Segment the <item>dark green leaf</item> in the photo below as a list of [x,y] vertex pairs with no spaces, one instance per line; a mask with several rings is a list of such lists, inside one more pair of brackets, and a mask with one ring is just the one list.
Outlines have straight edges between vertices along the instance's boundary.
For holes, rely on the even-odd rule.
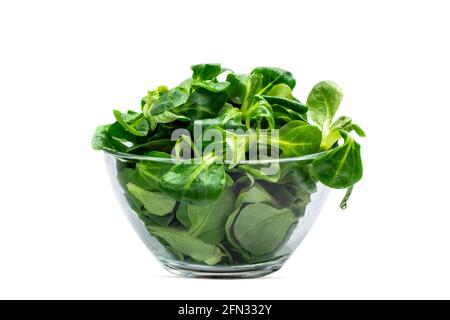
[[218,126],[227,129],[237,129],[243,127],[241,123],[242,114],[240,110],[231,106],[230,104],[226,104],[220,111],[218,116],[214,118],[196,120],[195,125],[201,126],[205,129],[209,127]]
[[312,169],[311,164],[296,163],[291,167],[290,167],[288,171],[279,182],[280,184],[284,184],[305,190],[305,192],[309,193],[313,193],[317,191],[316,181],[314,179],[312,175]]
[[147,218],[149,219],[145,219],[147,223],[145,224],[150,225],[151,225],[148,220],[150,220],[158,225],[166,227],[170,225],[170,224],[173,220],[174,216],[174,213],[172,212],[163,216],[160,216],[152,214],[145,210],[143,210],[141,214]]
[[111,125],[105,125],[97,127],[97,128],[92,139],[91,145],[94,150],[101,150],[106,149],[118,151],[122,152],[127,149],[126,145],[125,145],[118,141],[112,138],[109,133],[109,129]]
[[244,249],[254,255],[263,255],[275,251],[284,239],[289,229],[296,221],[295,215],[288,209],[278,209],[266,204],[260,203],[248,205],[242,209],[234,224],[233,230],[235,238]]
[[216,93],[224,92],[227,91],[228,87],[230,86],[230,82],[217,82],[209,80],[205,80],[207,81],[195,82],[194,81],[193,87],[196,88],[202,88],[209,91]]
[[265,95],[263,96],[262,96],[269,104],[274,105],[278,105],[296,112],[301,114],[305,114],[306,113],[308,109],[306,106],[295,100],[288,99],[286,98],[273,96]]
[[255,99],[254,103],[246,109],[245,116],[245,120],[247,128],[262,128],[275,129],[275,120],[273,116],[273,112],[271,107],[269,103],[264,99],[259,96],[259,97]]
[[264,94],[270,91],[274,86],[278,84],[283,83],[287,85],[292,89],[295,87],[296,82],[292,74],[288,71],[279,68],[269,67],[256,67],[250,74],[258,74],[263,76],[262,84],[262,88],[259,94]]
[[151,151],[159,151],[170,152],[175,142],[170,139],[161,139],[159,140],[151,140],[145,143],[135,145],[131,147],[126,150],[127,153],[133,153]]
[[254,186],[255,182],[251,175],[244,175],[237,180],[233,188],[233,192],[238,195],[236,199],[235,204],[233,211],[228,218],[225,226],[225,230],[227,238],[229,242],[240,254],[243,257],[247,260],[250,258],[248,253],[242,248],[235,238],[233,233],[233,229],[234,223],[245,200],[245,197],[248,191]]
[[304,122],[306,122],[306,115],[304,114],[300,114],[284,107],[275,104],[275,105],[270,106],[272,107],[274,119],[275,119],[276,127],[281,127],[286,124],[292,122],[290,121],[300,120]]
[[116,119],[125,130],[132,134],[136,136],[145,137],[148,133],[150,128],[149,124],[142,114],[133,113],[127,112],[129,113],[122,113],[118,110],[114,110],[113,113]]
[[225,224],[227,219],[234,207],[234,198],[233,193],[230,188],[225,188],[218,200],[211,204],[206,206],[201,206],[189,204],[187,208],[189,220],[189,233],[194,236],[199,238],[207,243],[217,245],[222,241],[225,234]]
[[178,107],[186,103],[189,97],[189,96],[184,89],[179,87],[175,87],[163,95],[161,97],[158,101],[154,103],[150,110],[150,115],[153,116],[163,113],[165,111],[169,111]]
[[274,162],[267,164],[245,164],[239,165],[238,169],[248,173],[252,175],[256,179],[271,182],[277,182],[280,178],[281,171],[279,163]]
[[227,82],[231,83],[230,84],[227,91],[228,91],[228,95],[230,100],[234,103],[241,105],[243,102],[247,91],[248,79],[248,75],[240,75],[232,73],[230,73],[227,77]]
[[[125,193],[124,195],[126,200],[130,207],[134,212],[139,214],[142,210],[142,203],[132,195],[129,193]],[[126,191],[126,188],[125,189]]]
[[323,155],[315,159],[312,164],[314,175],[324,184],[332,188],[336,188],[340,189],[344,188],[348,188],[352,186],[362,178],[363,170],[360,153],[360,145],[344,131],[340,131],[341,136],[344,138],[344,143],[338,147],[330,150]]
[[132,146],[127,149],[127,153],[147,152],[156,150],[163,151],[167,148],[169,150],[166,152],[171,152],[174,143],[171,139],[171,134],[169,130],[159,128],[159,130],[149,138],[146,139],[146,142],[136,144]]
[[139,184],[136,181],[136,173],[135,169],[129,168],[124,168],[118,172],[117,177],[118,181],[121,186],[123,190],[127,191],[127,184],[129,183],[133,183],[137,185]]
[[192,93],[187,102],[183,105],[179,107],[174,110],[175,113],[183,115],[189,118],[194,121],[200,119],[211,118],[216,116],[219,111],[224,105],[227,99],[227,92],[216,93],[206,90],[202,88],[198,88]]
[[176,217],[179,222],[185,227],[188,228],[190,227],[190,222],[188,214],[188,205],[189,205],[188,201],[181,201],[178,208],[176,212]]
[[284,207],[288,207],[289,206],[296,200],[296,196],[292,195],[289,191],[286,185],[275,183],[270,183],[263,181],[261,183],[268,191],[271,195],[276,200],[278,204]]
[[111,124],[108,130],[108,132],[111,137],[112,138],[121,142],[127,143],[128,142],[135,143],[138,141],[138,137],[132,134],[123,128],[123,126],[118,122],[114,122],[116,123]]
[[167,173],[162,176],[159,186],[162,192],[179,201],[186,200],[193,204],[207,204],[213,202],[218,199],[225,185],[225,172],[223,164],[215,164],[216,156],[208,155],[199,163],[190,164],[182,163],[176,165],[170,169]]
[[196,81],[200,81],[211,80],[215,78],[221,73],[222,73],[222,69],[220,64],[200,64],[191,66],[193,73],[192,79],[193,78],[195,82]]

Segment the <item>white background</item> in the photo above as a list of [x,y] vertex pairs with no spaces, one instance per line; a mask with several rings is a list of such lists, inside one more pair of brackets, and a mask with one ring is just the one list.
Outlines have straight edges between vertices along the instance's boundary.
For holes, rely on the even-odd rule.
[[[448,1],[261,1],[111,1],[7,1],[0,2],[0,132],[1,136],[0,223],[0,298],[75,298],[212,299],[413,298],[450,298],[449,124],[450,48],[449,34],[450,26]],[[111,109],[139,108],[140,99],[147,91],[161,84],[174,85],[190,75],[190,64],[218,61],[238,72],[248,72],[257,65],[278,66],[292,71],[297,79],[296,95],[304,100],[312,86],[320,80],[331,79],[340,84],[345,93],[339,114],[348,114],[367,131],[368,137],[362,142],[366,176],[356,188],[346,211],[338,209],[342,191],[332,194],[312,231],[282,270],[272,276],[255,280],[229,281],[183,279],[167,274],[142,244],[123,216],[111,190],[101,154],[90,150],[90,140],[96,125],[112,122]]]

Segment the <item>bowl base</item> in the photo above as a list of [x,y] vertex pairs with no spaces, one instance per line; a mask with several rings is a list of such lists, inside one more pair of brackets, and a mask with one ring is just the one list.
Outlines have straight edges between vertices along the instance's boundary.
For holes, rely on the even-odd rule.
[[187,264],[182,262],[168,261],[162,261],[164,268],[174,274],[186,277],[193,278],[220,279],[242,279],[263,277],[279,270],[287,259],[277,259],[279,260],[255,264],[251,264],[236,266],[205,266],[194,264]]

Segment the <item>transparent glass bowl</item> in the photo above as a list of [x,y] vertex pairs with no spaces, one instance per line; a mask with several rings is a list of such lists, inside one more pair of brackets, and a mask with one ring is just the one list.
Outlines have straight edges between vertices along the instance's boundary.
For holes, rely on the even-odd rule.
[[[198,235],[202,245],[199,250],[204,251],[215,246],[214,252],[221,252],[210,259],[201,261],[200,257],[184,238],[176,238],[176,243],[151,230],[177,230],[190,237],[190,230],[179,221],[181,203],[177,201],[172,213],[160,219],[148,213],[139,201],[130,198],[129,188],[123,178],[123,172],[134,173],[138,164],[150,167],[171,162],[172,160],[104,151],[104,155],[114,191],[124,212],[134,229],[149,249],[168,271],[180,275],[191,277],[220,278],[251,278],[264,276],[279,270],[305,237],[313,225],[329,193],[329,188],[315,181],[309,174],[308,165],[318,154],[301,157],[272,160],[242,162],[235,167],[229,170],[227,164],[228,184],[233,203],[225,202],[221,197],[212,209],[206,205],[203,210],[213,216],[218,209],[223,216],[223,206],[232,206],[215,230],[215,240],[211,243],[211,237]],[[262,167],[275,166],[278,171],[273,175],[258,174]],[[198,216],[202,216],[203,207],[193,206],[184,217],[189,218],[192,211]],[[159,201],[155,198],[149,202]]]

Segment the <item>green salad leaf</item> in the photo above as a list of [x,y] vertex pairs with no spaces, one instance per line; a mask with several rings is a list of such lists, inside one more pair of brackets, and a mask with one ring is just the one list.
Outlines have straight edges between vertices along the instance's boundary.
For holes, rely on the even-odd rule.
[[285,156],[292,157],[316,153],[320,146],[322,138],[322,133],[316,126],[309,125],[302,121],[293,121],[280,128],[278,142],[280,148]]
[[189,227],[188,232],[192,235],[197,237],[210,244],[218,244],[223,240],[225,233],[225,224],[228,217],[232,212],[234,204],[234,195],[231,188],[225,188],[219,198],[213,203],[206,206],[202,206],[189,204],[187,207],[187,213],[189,221]]
[[170,227],[150,226],[148,228],[151,234],[163,240],[174,249],[179,252],[190,257],[195,260],[203,262],[209,265],[214,265],[220,262],[223,258],[224,254],[219,247],[206,243],[199,239],[191,235],[185,230]]
[[189,164],[181,163],[174,166],[160,178],[159,186],[162,192],[176,200],[186,200],[190,203],[197,204],[208,204],[218,199],[225,186],[225,170],[223,164],[215,164],[216,157],[209,155],[203,159],[197,164]]
[[146,136],[148,133],[150,128],[149,124],[142,114],[140,114],[130,111],[126,113],[122,113],[117,110],[113,111],[114,116],[119,124],[127,131],[136,136]]
[[314,175],[324,184],[332,188],[348,188],[352,186],[362,178],[363,170],[360,154],[360,145],[344,131],[340,131],[340,134],[344,137],[345,141],[342,145],[330,150],[329,151],[312,162]]
[[316,123],[327,135],[331,126],[333,118],[337,111],[343,97],[342,91],[338,85],[331,81],[322,81],[315,85],[311,91],[307,99],[308,113],[309,119]]
[[140,201],[146,210],[150,213],[154,215],[161,216],[171,213],[176,204],[175,200],[159,192],[152,192],[139,187],[129,182],[127,185],[128,190],[134,197]]
[[289,229],[296,221],[295,215],[288,209],[278,209],[263,203],[250,204],[243,208],[235,222],[233,229],[235,238],[244,249],[254,255],[262,255],[267,254],[275,250],[280,244],[286,235]]

